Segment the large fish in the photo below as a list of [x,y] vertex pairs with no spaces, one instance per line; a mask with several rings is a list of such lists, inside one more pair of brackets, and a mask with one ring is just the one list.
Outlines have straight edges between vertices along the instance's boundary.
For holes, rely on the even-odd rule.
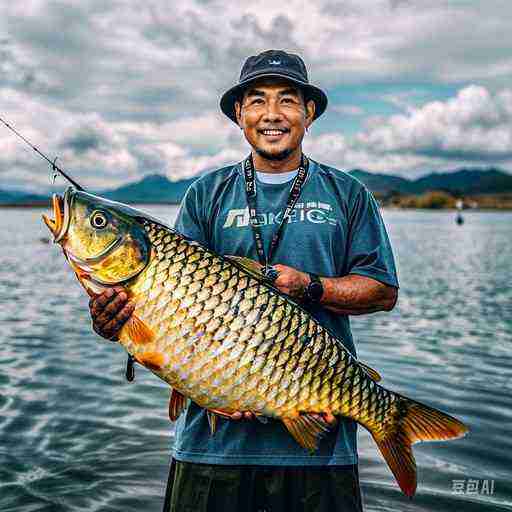
[[411,497],[416,491],[416,467],[411,445],[416,442],[442,440],[459,437],[468,430],[464,424],[449,415],[382,387],[378,373],[353,357],[338,339],[290,297],[281,293],[261,275],[259,265],[251,260],[218,255],[142,212],[69,187],[63,198],[53,196],[54,220],[43,217],[80,282],[91,296],[117,285],[123,285],[136,306],[133,315],[120,331],[119,340],[129,354],[171,386],[170,417],[176,419],[184,407],[186,396],[208,411],[213,432],[215,413],[228,414],[238,411],[252,411],[256,416],[278,418],[302,447],[314,452],[320,435],[329,428],[321,415],[328,413],[352,418],[369,430],[404,493]]

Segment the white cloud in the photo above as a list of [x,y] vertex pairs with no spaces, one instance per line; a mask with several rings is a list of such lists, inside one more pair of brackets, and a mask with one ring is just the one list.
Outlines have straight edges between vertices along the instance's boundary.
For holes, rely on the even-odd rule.
[[405,153],[432,156],[450,159],[463,159],[479,161],[499,161],[512,159],[512,117],[510,107],[512,89],[506,89],[497,94],[493,95],[484,87],[473,85],[460,89],[457,96],[444,102],[438,101],[430,102],[419,108],[413,109],[406,115],[395,115],[385,119],[375,119],[365,132],[359,133],[356,139],[357,143],[378,153]]
[[360,107],[356,105],[344,104],[340,104],[332,107],[332,111],[333,110],[343,115],[356,116],[360,116],[364,114],[364,110]]
[[[113,186],[151,172],[163,172],[176,179],[241,158],[248,151],[237,128],[217,110],[220,94],[236,81],[244,58],[274,46],[302,54],[308,64],[311,81],[335,93],[345,84],[358,84],[362,91],[369,84],[398,84],[429,88],[430,84],[454,84],[463,89],[452,100],[421,104],[422,98],[390,93],[387,99],[406,111],[403,116],[369,118],[359,105],[330,103],[334,110],[363,125],[360,135],[348,138],[338,134],[308,135],[308,144],[320,158],[326,157],[334,165],[400,170],[429,168],[457,161],[509,163],[512,98],[509,82],[512,71],[510,19],[512,15],[512,3],[499,0],[456,2],[426,2],[395,0],[324,0],[316,3],[293,0],[284,4],[267,0],[235,3],[217,0],[170,3],[159,0],[144,3],[83,1],[71,2],[36,0],[0,4],[0,113],[49,155],[60,154],[62,163],[92,186]],[[9,134],[0,131],[0,186],[47,187],[47,178],[37,157]],[[463,88],[461,82],[479,84]]]

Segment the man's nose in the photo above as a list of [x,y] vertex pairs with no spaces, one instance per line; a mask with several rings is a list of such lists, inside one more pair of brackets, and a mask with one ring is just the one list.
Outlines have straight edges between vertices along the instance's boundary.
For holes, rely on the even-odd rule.
[[266,104],[266,109],[264,117],[264,120],[268,122],[275,122],[281,119],[282,118],[282,114],[280,110],[278,102],[270,101]]

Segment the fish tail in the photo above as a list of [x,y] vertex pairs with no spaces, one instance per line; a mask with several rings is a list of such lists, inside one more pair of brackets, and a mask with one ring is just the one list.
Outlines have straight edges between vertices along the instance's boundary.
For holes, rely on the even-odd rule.
[[446,440],[463,436],[468,430],[467,426],[455,418],[436,409],[399,395],[395,395],[396,399],[391,406],[383,428],[372,432],[373,437],[402,490],[409,498],[415,494],[417,484],[416,465],[411,445],[420,441],[431,441]]

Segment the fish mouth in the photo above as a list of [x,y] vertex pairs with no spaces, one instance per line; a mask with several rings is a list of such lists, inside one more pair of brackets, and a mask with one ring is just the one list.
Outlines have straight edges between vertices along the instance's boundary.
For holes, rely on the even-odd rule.
[[69,225],[70,216],[69,213],[69,204],[71,191],[69,187],[66,191],[63,197],[53,193],[52,199],[52,203],[54,219],[51,218],[45,214],[42,215],[43,220],[53,235],[54,237],[54,243],[60,242],[66,233]]

